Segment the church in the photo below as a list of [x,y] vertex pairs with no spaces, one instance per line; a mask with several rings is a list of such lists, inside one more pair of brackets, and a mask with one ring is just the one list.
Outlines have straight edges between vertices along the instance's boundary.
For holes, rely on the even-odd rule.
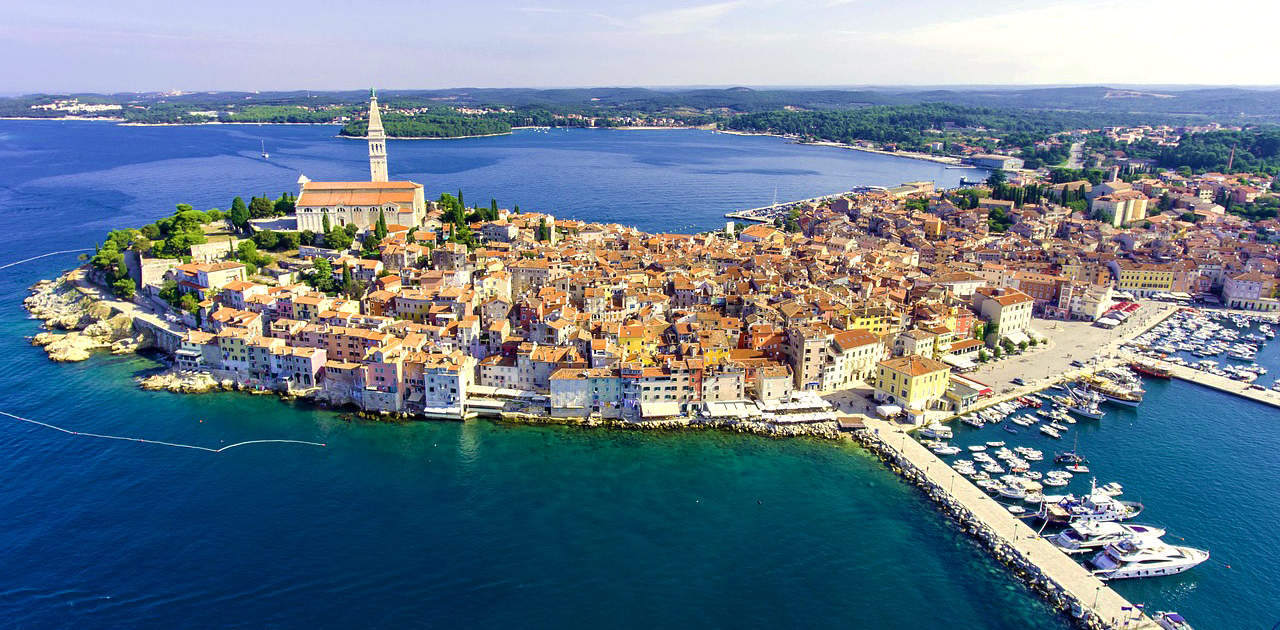
[[423,185],[409,181],[388,181],[386,142],[375,91],[371,90],[367,136],[370,171],[370,182],[323,182],[311,181],[304,175],[299,177],[300,192],[296,201],[297,230],[324,231],[324,218],[328,217],[329,225],[335,228],[353,224],[362,229],[375,225],[381,212],[388,225],[419,226],[426,216],[426,204]]

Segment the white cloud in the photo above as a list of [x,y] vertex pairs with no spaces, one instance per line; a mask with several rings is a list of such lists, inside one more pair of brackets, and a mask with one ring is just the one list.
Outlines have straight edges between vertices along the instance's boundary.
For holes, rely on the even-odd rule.
[[630,20],[644,32],[655,35],[675,35],[701,30],[718,22],[721,18],[743,6],[743,0],[727,1],[682,8],[659,11],[638,16]]

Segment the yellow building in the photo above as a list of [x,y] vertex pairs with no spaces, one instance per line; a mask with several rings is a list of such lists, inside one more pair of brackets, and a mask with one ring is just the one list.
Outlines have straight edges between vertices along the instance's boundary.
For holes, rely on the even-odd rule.
[[881,306],[872,306],[868,307],[857,307],[847,314],[845,330],[865,330],[877,336],[881,336],[896,330],[899,319],[897,315],[887,307]]
[[1149,263],[1143,263],[1125,260],[1117,261],[1118,289],[1143,296],[1153,293],[1174,291],[1174,287],[1176,271],[1173,266],[1167,264]]
[[945,363],[926,357],[909,355],[881,361],[877,364],[874,397],[877,401],[897,405],[909,410],[918,411],[929,409],[943,397],[949,385],[949,368]]

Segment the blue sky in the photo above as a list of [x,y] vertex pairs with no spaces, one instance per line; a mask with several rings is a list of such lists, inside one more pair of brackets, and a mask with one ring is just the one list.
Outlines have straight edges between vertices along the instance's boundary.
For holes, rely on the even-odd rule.
[[606,85],[861,85],[1170,83],[1280,85],[1280,40],[1273,32],[1280,5],[1249,0],[1128,0],[1049,0],[1031,3],[996,0],[725,0],[682,2],[589,2],[585,0],[433,1],[226,0],[207,3],[129,0],[63,0],[6,7],[0,26],[0,92],[273,89],[345,89],[376,85],[386,88],[599,86]]

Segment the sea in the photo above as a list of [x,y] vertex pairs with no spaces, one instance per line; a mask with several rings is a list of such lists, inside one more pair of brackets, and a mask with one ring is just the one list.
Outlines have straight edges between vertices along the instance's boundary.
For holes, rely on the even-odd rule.
[[[628,628],[676,627],[1059,628],[1070,627],[942,516],[921,494],[854,445],[697,432],[656,433],[469,423],[375,423],[272,397],[225,393],[190,396],[139,390],[134,380],[158,369],[150,357],[98,355],[83,363],[54,364],[26,340],[40,329],[20,306],[28,285],[76,264],[75,254],[58,254],[4,268],[0,278],[0,411],[75,431],[217,448],[249,440],[302,440],[325,444],[255,443],[220,452],[74,435],[0,415],[0,560],[0,626],[19,628],[325,627]],[[726,211],[803,197],[927,178],[949,186],[974,173],[916,160],[704,131],[528,130],[501,137],[388,143],[392,176],[423,182],[430,196],[462,189],[468,203],[515,205],[571,218],[628,223],[647,230],[687,232],[722,227]],[[177,202],[226,209],[232,197],[296,191],[295,179],[363,179],[366,147],[326,126],[131,127],[93,122],[0,121],[0,266],[65,248],[91,247],[109,229],[138,225],[170,213]],[[1095,470],[1144,499],[1151,517],[1215,558],[1183,576],[1117,586],[1150,609],[1180,609],[1200,628],[1270,628],[1278,619],[1280,564],[1268,527],[1280,510],[1276,494],[1280,411],[1180,383],[1153,383],[1143,406],[1078,430]]]

